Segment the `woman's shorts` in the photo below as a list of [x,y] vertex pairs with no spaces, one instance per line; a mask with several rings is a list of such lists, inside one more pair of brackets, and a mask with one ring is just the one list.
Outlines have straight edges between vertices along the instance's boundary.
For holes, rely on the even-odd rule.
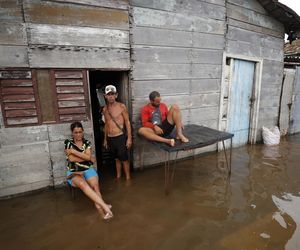
[[[83,172],[82,170],[83,174],[82,176],[84,177],[85,180],[91,179],[90,178],[95,176],[98,177],[98,175],[96,171],[93,167],[90,168],[84,171]],[[67,180],[68,183],[71,187],[72,185],[72,178],[68,179]],[[67,171],[67,177],[72,174],[75,172]]]

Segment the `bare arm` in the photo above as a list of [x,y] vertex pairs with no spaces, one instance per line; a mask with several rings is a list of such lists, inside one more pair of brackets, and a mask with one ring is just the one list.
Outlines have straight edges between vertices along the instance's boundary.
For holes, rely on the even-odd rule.
[[106,124],[105,122],[104,131],[104,138],[103,145],[106,150],[108,148],[107,143],[108,128],[107,122]]
[[104,136],[103,145],[106,150],[108,148],[107,143],[108,128],[108,124],[106,116],[107,111],[107,107],[105,107],[107,106],[103,107],[102,113],[104,117]]
[[124,123],[126,128],[127,134],[127,138],[126,147],[129,148],[131,147],[132,143],[132,138],[131,125],[130,123],[128,111],[125,105],[122,105],[123,110],[122,113],[124,119]]
[[131,125],[130,123],[128,111],[125,105],[121,105],[124,107],[122,107],[123,109],[122,113],[124,120],[124,122],[126,129],[128,137],[132,138],[130,137],[132,137],[131,130]]
[[92,158],[91,149],[89,148],[87,148],[84,152],[80,152],[76,150],[72,149],[66,149],[66,153],[68,158],[71,162],[75,162],[90,161]]

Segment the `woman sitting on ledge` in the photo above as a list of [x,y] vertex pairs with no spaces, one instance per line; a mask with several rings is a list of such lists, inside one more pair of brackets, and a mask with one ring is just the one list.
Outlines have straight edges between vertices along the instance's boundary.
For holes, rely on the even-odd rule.
[[111,205],[105,203],[101,195],[98,181],[98,177],[97,173],[93,167],[93,163],[95,160],[91,153],[91,144],[89,140],[84,139],[83,132],[84,132],[82,124],[79,122],[75,122],[70,125],[72,135],[72,139],[65,140],[65,151],[67,158],[68,163],[67,180],[68,184],[73,187],[77,187],[81,189],[95,204],[95,206],[105,221],[113,217],[111,210]]

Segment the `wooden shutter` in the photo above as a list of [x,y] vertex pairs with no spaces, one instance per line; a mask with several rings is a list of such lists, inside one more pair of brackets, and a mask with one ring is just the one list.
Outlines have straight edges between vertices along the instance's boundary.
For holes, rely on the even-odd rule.
[[82,121],[88,120],[89,116],[89,103],[86,72],[85,70],[55,70],[53,71],[55,83],[57,95],[59,122],[68,122],[77,120]]
[[7,71],[3,70],[4,71],[0,71],[0,83],[1,105],[4,121],[5,126],[9,127],[12,126],[17,126],[34,125],[39,123],[38,112],[37,98],[36,96],[35,85],[32,79],[31,70],[11,70]]

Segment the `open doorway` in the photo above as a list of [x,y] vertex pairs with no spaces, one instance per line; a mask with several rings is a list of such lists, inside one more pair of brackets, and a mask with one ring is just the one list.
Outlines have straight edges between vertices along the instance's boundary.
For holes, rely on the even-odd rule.
[[98,171],[102,173],[108,173],[115,176],[115,164],[114,160],[112,156],[108,151],[103,148],[104,132],[104,126],[105,124],[102,118],[102,110],[105,103],[104,101],[99,100],[99,95],[103,94],[106,85],[112,85],[116,86],[118,93],[118,97],[117,101],[124,103],[128,108],[129,112],[131,109],[130,104],[129,89],[128,72],[124,71],[108,71],[90,70],[89,73],[90,97],[91,97],[91,109],[93,121],[94,135],[97,164]]

